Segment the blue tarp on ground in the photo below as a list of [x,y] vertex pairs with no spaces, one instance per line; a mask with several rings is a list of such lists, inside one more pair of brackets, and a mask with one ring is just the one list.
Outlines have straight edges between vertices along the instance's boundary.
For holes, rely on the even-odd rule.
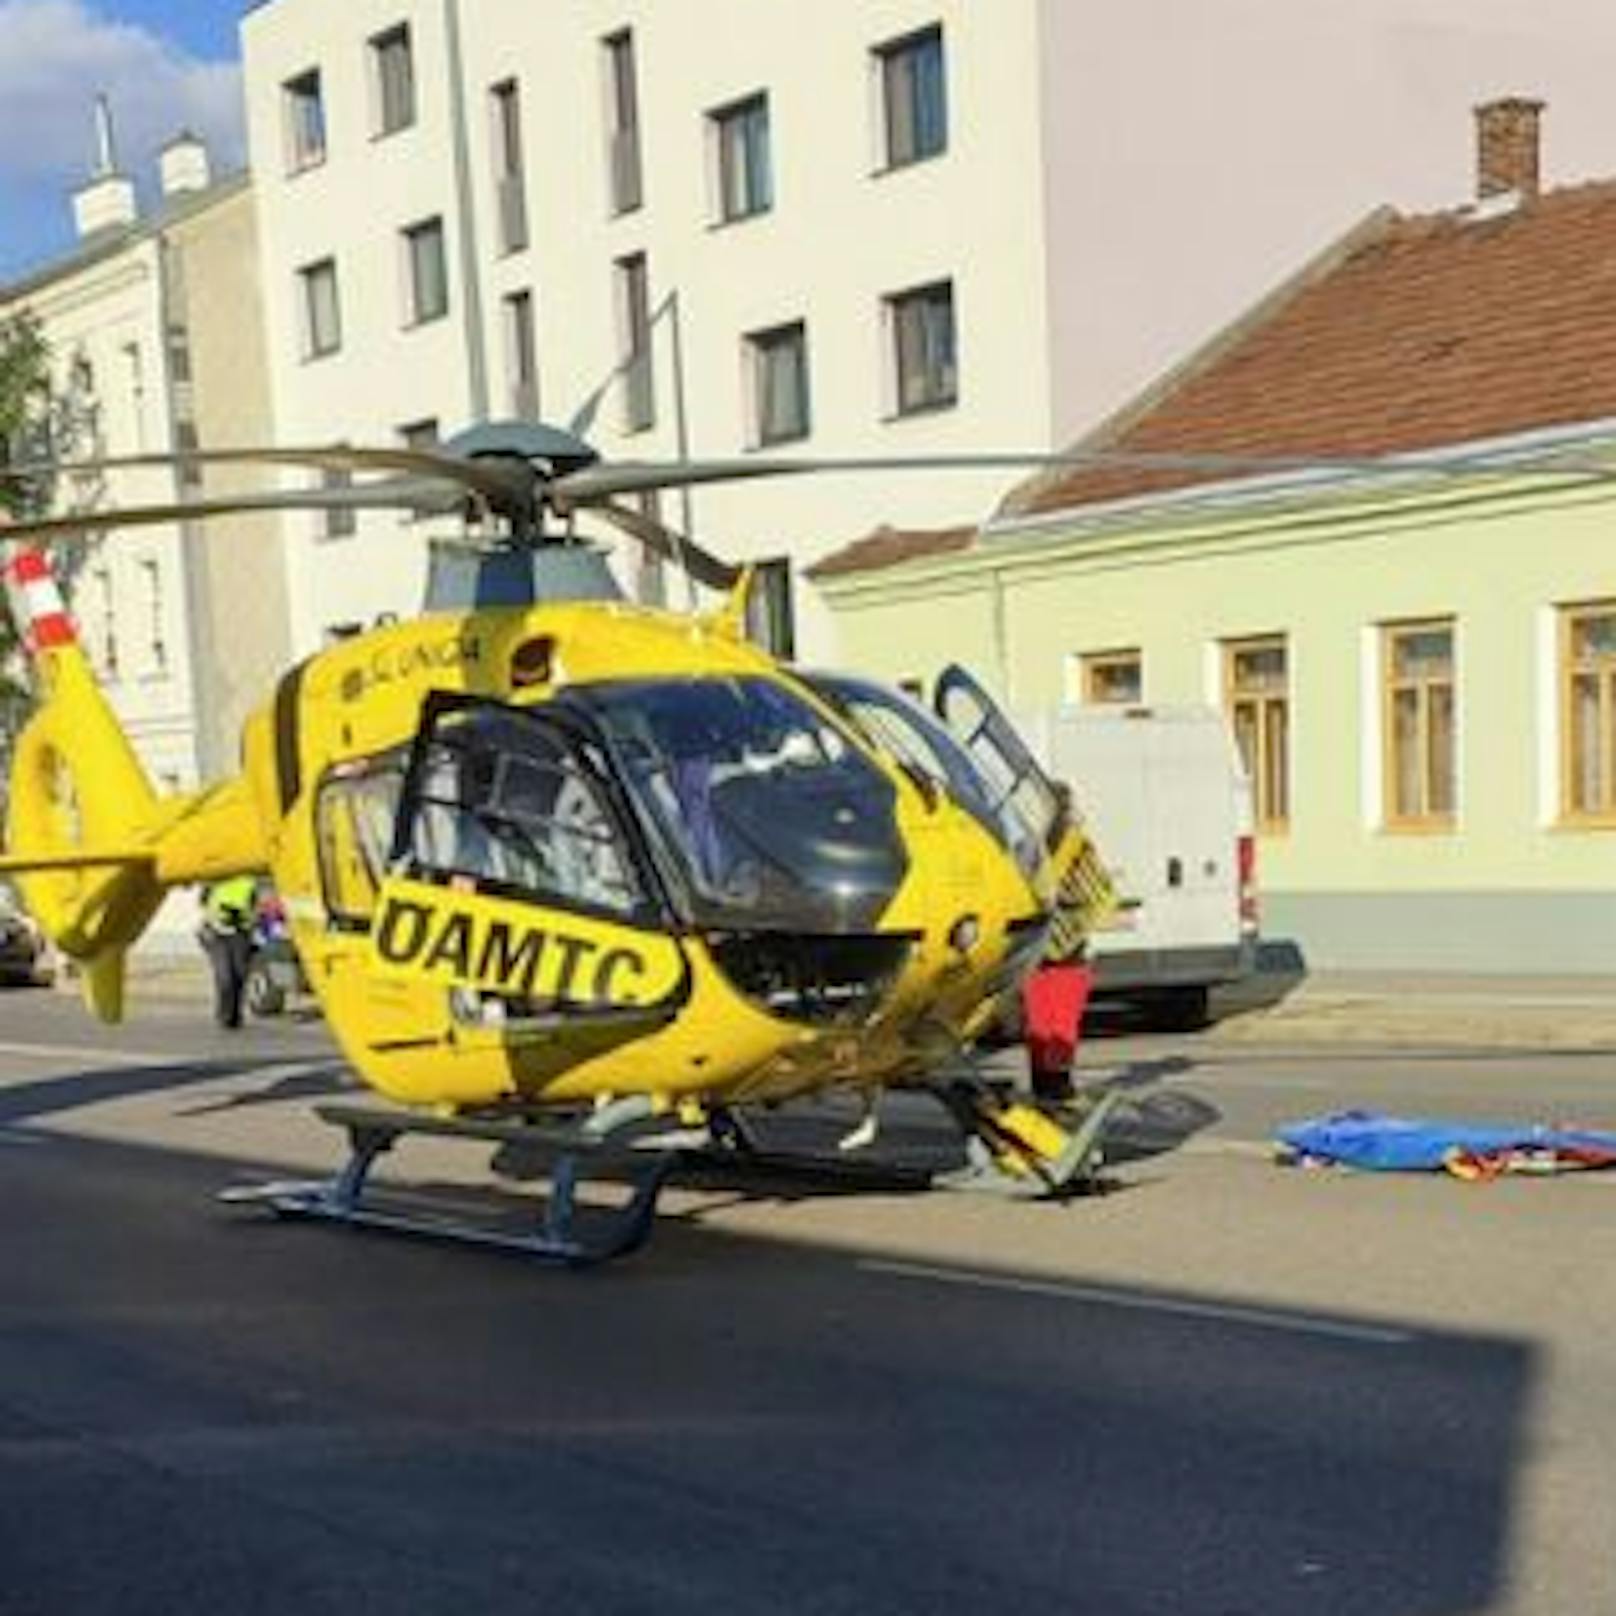
[[1616,1133],[1528,1124],[1490,1124],[1431,1119],[1408,1119],[1361,1111],[1348,1111],[1285,1126],[1276,1135],[1284,1146],[1305,1159],[1368,1170],[1432,1171],[1449,1167],[1456,1158],[1484,1161],[1504,1161],[1512,1157],[1533,1158],[1549,1166],[1558,1158],[1567,1166],[1616,1165]]

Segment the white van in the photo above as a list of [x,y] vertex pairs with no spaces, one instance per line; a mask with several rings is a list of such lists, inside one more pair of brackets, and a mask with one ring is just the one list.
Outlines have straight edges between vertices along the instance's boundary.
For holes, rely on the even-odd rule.
[[1096,993],[1136,1000],[1166,1024],[1185,1028],[1205,1022],[1210,988],[1239,980],[1255,969],[1257,913],[1251,788],[1224,714],[1208,706],[1094,707],[1018,715],[1017,726],[1053,778],[1068,784],[1124,902],[1116,917],[1092,942]]

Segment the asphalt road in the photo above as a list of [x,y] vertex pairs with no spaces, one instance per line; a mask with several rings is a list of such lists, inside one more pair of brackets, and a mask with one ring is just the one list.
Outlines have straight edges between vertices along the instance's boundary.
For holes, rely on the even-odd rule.
[[[288,1611],[847,1612],[1359,1613],[1586,1612],[1610,1608],[1616,1460],[1611,1262],[1616,1178],[1462,1184],[1280,1171],[1261,1150],[1274,1121],[1349,1104],[1472,1115],[1616,1121],[1616,1056],[1237,1050],[1193,1038],[1093,1040],[1083,1066],[1131,1093],[1111,1194],[1054,1208],[945,1196],[788,1198],[715,1190],[677,1194],[646,1253],[584,1276],[437,1245],[278,1223],[213,1204],[221,1183],[334,1157],[306,1102],[342,1084],[317,1027],[256,1029],[232,1041],[174,1009],[105,1034],[48,994],[0,999],[0,1612]],[[397,1168],[464,1191],[483,1177],[462,1146],[426,1147]],[[891,1134],[912,1149],[929,1137],[921,1112],[895,1106]],[[829,1133],[837,1117],[808,1115],[804,1133]]]

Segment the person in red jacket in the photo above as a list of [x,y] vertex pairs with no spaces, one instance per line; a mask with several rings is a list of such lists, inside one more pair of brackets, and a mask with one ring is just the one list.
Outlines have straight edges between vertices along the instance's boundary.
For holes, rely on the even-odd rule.
[[1071,1071],[1079,1041],[1081,1023],[1090,996],[1094,973],[1081,946],[1071,958],[1043,962],[1028,978],[1022,989],[1023,1040],[1027,1055],[1031,1089],[1035,1099],[1051,1102],[1073,1098]]

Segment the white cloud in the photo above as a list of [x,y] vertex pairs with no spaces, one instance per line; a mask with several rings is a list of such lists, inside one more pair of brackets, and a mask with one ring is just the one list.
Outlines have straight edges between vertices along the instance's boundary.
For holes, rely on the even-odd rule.
[[148,185],[160,147],[183,127],[207,138],[221,164],[239,163],[243,148],[239,65],[199,60],[144,28],[117,23],[98,14],[81,0],[0,0],[0,184],[57,181],[66,192],[87,177],[94,154],[92,110],[95,94],[105,92],[112,105],[121,168]]

